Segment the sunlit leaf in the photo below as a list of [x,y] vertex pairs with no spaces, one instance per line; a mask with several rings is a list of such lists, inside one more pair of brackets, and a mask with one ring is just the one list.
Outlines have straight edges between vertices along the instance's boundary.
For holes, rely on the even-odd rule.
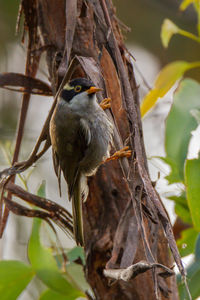
[[161,30],[161,40],[164,47],[167,48],[170,41],[173,35],[178,33],[179,32],[179,28],[170,20],[169,19],[165,19],[162,25]]
[[0,296],[1,300],[16,300],[17,298],[22,292],[26,287],[33,277],[34,277],[35,273],[32,267],[23,263],[19,261],[14,261],[11,260],[7,261],[1,261],[0,264]]
[[177,240],[177,245],[179,249],[179,251],[182,257],[183,257],[190,254],[194,253],[196,243],[197,239],[197,238],[199,234],[196,230],[192,228],[188,228],[188,229],[182,231],[181,234],[181,238]]
[[200,231],[200,200],[199,202],[200,196],[200,158],[196,159],[188,160],[186,162],[185,172],[186,186],[187,197],[188,203],[190,210],[193,223],[196,230]]
[[159,97],[160,98],[161,98],[168,92],[178,79],[180,79],[187,70],[197,67],[200,67],[200,62],[189,63],[184,61],[176,61],[165,66],[160,72],[155,82],[154,87],[144,98],[141,105],[141,115],[144,116],[155,104]]
[[169,176],[171,180],[170,183],[177,182],[184,182],[184,166],[187,155],[189,142],[191,137],[191,132],[197,127],[197,123],[193,116],[189,113],[193,109],[200,109],[200,102],[199,98],[200,92],[200,84],[194,80],[188,79],[184,79],[181,83],[176,91],[174,95],[174,99],[171,110],[166,121],[165,146],[166,156],[166,161],[172,161],[174,165]]

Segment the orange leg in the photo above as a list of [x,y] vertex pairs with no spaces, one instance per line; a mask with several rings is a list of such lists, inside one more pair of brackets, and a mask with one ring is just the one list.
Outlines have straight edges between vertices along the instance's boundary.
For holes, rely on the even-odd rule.
[[113,160],[114,160],[125,157],[129,158],[131,156],[132,152],[131,149],[130,151],[128,146],[127,146],[123,148],[118,151],[117,151],[111,156],[104,161],[107,162]]
[[111,108],[111,105],[110,101],[111,103],[111,98],[107,98],[103,99],[99,105],[100,105],[103,110],[108,109],[106,108]]

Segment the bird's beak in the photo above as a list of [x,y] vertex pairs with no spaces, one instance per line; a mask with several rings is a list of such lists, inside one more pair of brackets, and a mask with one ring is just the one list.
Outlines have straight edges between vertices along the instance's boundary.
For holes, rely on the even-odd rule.
[[102,90],[103,89],[99,88],[93,86],[91,87],[86,91],[88,94],[92,94]]

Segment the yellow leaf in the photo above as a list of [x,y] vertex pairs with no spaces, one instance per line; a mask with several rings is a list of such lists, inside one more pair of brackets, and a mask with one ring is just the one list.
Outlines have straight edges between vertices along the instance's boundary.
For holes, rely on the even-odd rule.
[[180,79],[186,71],[192,68],[199,67],[200,67],[200,62],[189,63],[184,61],[177,61],[172,63],[171,63],[164,67],[160,72],[155,82],[154,87],[144,98],[141,105],[141,115],[142,117],[154,106],[158,99],[162,97],[168,92],[178,79]]
[[159,90],[154,89],[150,91],[145,97],[142,102],[141,107],[141,116],[143,117],[155,104],[159,96]]
[[180,10],[183,11],[191,4],[193,3],[194,5],[196,3],[197,5],[199,1],[200,2],[199,0],[185,0],[181,3],[180,8]]
[[169,19],[165,19],[162,25],[161,30],[161,40],[164,47],[167,48],[170,40],[173,35],[178,33],[179,32],[179,28],[170,20]]

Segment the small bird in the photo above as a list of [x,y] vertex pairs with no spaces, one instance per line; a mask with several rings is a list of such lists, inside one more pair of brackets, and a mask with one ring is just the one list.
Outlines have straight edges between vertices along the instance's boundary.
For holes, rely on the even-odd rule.
[[69,201],[72,199],[72,205],[74,229],[74,234],[77,245],[84,245],[82,217],[82,202],[86,200],[88,195],[87,176],[93,175],[99,166],[109,155],[110,146],[112,142],[113,126],[107,115],[97,102],[96,93],[101,90],[95,86],[89,79],[83,78],[76,78],[67,83],[61,92],[55,109],[50,122],[50,135],[52,146],[54,168],[59,182],[59,190],[60,188],[60,183],[61,169],[68,186]]

